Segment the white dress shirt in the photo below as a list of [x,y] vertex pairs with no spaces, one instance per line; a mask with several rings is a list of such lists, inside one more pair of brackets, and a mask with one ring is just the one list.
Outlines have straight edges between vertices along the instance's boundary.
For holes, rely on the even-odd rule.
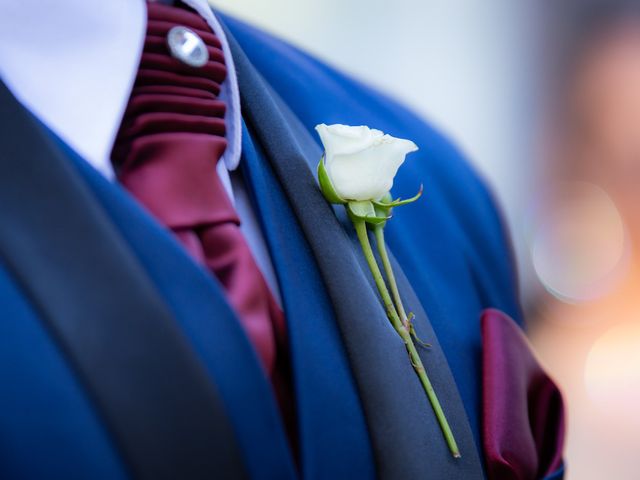
[[[98,171],[110,180],[114,179],[110,155],[136,76],[145,38],[147,17],[145,0],[113,0],[98,2],[83,0],[1,0],[0,5],[0,76],[19,101]],[[280,297],[276,279],[261,231],[240,174],[236,173],[241,153],[241,113],[235,68],[224,32],[206,0],[182,0],[204,18],[221,42],[228,74],[221,87],[220,97],[227,105],[225,116],[228,147],[217,166],[218,173],[241,219],[241,229],[267,282],[279,301]]]

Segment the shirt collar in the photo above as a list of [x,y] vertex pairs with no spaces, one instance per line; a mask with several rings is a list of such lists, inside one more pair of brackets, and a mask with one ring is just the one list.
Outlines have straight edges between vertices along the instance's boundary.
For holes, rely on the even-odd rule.
[[[11,2],[0,2],[0,75],[17,98],[33,113],[99,171],[110,179],[114,176],[110,160],[110,153],[124,113],[136,75],[146,32],[146,4],[144,0],[111,0],[104,2],[88,2],[84,0],[66,0],[62,2],[35,0],[22,0]],[[228,146],[223,157],[224,164],[229,171],[235,169],[239,163],[241,140],[241,118],[236,75],[225,34],[210,8],[206,0],[183,0],[204,17],[222,43],[229,76],[221,86],[220,98],[227,103],[226,119]]]

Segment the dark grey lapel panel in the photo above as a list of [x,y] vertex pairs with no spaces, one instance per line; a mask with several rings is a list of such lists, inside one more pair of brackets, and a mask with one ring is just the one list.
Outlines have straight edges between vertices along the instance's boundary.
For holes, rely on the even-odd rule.
[[45,322],[74,367],[135,478],[151,479],[242,478],[246,476],[235,438],[218,394],[167,308],[138,262],[66,159],[32,118],[0,81],[0,255]]
[[[257,72],[233,37],[229,34],[240,86],[243,114],[256,133],[289,199],[312,249],[333,304],[361,396],[371,434],[379,475],[382,479],[460,479],[469,480],[483,478],[482,470],[463,406],[442,350],[437,342],[424,358],[462,450],[463,458],[455,461],[449,453],[431,409],[409,362],[404,345],[388,321],[371,283],[369,273],[361,267],[363,260],[349,235],[319,191],[312,171],[322,152],[308,133]],[[418,329],[425,332],[433,331],[414,294],[408,298],[417,317]]]

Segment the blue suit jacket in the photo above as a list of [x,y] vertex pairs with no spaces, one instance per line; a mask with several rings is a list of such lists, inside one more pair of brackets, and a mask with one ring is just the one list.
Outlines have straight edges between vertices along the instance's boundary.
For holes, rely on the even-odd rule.
[[[0,89],[0,372],[0,478],[298,478],[484,478],[480,436],[480,312],[487,307],[499,308],[520,321],[510,249],[498,213],[486,188],[449,142],[405,108],[282,42],[230,18],[225,18],[238,70],[244,120],[242,169],[252,192],[282,292],[290,337],[299,443],[297,458],[291,453],[272,395],[253,351],[216,281],[187,257],[175,240],[117,185],[108,182],[31,117],[5,89]],[[398,210],[386,229],[405,300],[415,314],[418,333],[434,346],[421,353],[463,452],[461,461],[452,460],[399,340],[386,319],[347,221],[320,196],[312,172],[322,152],[312,126],[321,123],[365,124],[416,142],[420,148],[399,172],[393,192],[406,197],[424,183],[425,199]]]

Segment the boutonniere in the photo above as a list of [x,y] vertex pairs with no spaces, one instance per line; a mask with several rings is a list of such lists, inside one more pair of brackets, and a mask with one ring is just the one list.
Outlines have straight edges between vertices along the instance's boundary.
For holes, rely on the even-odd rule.
[[[416,344],[429,347],[416,336],[412,321],[413,315],[405,310],[388,256],[383,230],[391,217],[392,209],[416,201],[422,194],[422,189],[413,197],[405,200],[393,199],[390,192],[396,173],[405,160],[406,155],[419,149],[412,141],[393,137],[365,126],[328,125],[320,124],[315,127],[324,146],[324,154],[318,165],[318,179],[321,192],[330,203],[344,205],[354,227],[368,265],[385,308],[388,319],[405,344],[409,359],[431,405],[452,455],[458,459],[460,453],[448,422],[418,352]],[[372,231],[382,270],[374,253],[368,231]]]

